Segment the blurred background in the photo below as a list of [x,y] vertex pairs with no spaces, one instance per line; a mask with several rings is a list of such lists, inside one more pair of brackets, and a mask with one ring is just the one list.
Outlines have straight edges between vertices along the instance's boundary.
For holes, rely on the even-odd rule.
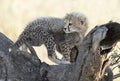
[[[97,25],[103,24],[110,21],[111,20],[115,21],[120,22],[120,0],[0,0],[0,32],[2,32],[3,33],[13,41],[15,42],[17,39],[19,35],[24,29],[27,24],[34,19],[38,18],[39,17],[47,16],[60,17],[60,18],[64,17],[65,14],[71,12],[80,12],[86,15],[89,21],[89,28],[88,32],[90,30]],[[43,46],[39,47],[35,47],[37,53],[41,60],[46,62],[52,64],[46,57],[47,57],[47,53],[45,47]],[[120,77],[119,80],[120,81]]]

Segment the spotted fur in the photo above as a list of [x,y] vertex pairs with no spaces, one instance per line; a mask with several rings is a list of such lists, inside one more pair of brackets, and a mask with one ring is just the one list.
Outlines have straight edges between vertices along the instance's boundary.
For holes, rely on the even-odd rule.
[[[72,54],[71,50],[79,44],[83,37],[83,34],[77,33],[79,32],[66,33],[64,32],[64,28],[65,24],[69,24],[64,22],[66,18],[67,17],[63,18],[46,17],[42,17],[44,18],[40,18],[33,21],[29,23],[22,33],[21,34],[18,39],[15,43],[15,44],[10,47],[11,51],[14,50],[18,49],[18,48],[24,44],[26,44],[26,43],[30,45],[31,46],[41,46],[43,44],[46,46],[48,54],[48,58],[54,62],[58,63],[59,64],[70,63],[71,58],[70,57],[71,53]],[[62,60],[58,59],[56,55],[55,50],[59,51],[62,55],[63,53],[63,58]],[[78,17],[77,17],[75,18],[80,18]],[[73,14],[72,12],[71,14]],[[67,14],[66,16],[68,16]],[[72,15],[71,17],[73,17]],[[87,30],[87,27],[86,28]]]

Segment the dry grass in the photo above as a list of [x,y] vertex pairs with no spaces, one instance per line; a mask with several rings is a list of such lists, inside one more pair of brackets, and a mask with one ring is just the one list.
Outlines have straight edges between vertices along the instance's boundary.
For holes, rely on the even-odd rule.
[[[109,21],[110,20],[120,21],[120,9],[119,11],[120,5],[120,1],[118,0],[109,0],[109,3],[108,0],[0,0],[0,32],[1,32],[7,35],[11,40],[16,41],[19,35],[23,30],[27,23],[34,19],[38,17],[45,16],[49,16],[62,17],[67,13],[75,11],[84,13],[88,18],[89,20],[89,30],[95,26],[96,25],[105,23]],[[43,46],[41,47],[36,49],[39,57],[45,61],[46,55],[46,51]],[[47,63],[48,61],[48,60],[46,61]]]

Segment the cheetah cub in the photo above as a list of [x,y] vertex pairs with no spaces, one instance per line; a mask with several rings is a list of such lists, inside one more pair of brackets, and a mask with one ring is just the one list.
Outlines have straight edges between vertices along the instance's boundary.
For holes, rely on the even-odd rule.
[[78,47],[79,47],[82,40],[85,35],[86,32],[88,28],[88,21],[85,15],[81,14],[82,13],[73,12],[68,14],[67,14],[64,19],[64,23],[65,23],[63,31],[66,33],[64,35],[65,39],[66,40],[62,41],[62,45],[60,41],[61,46],[60,46],[62,51],[60,52],[65,55],[64,56],[62,59],[64,60],[67,60],[71,62],[75,62],[76,59],[78,54]]
[[[20,35],[18,39],[15,43],[15,44],[10,47],[9,51],[13,51],[17,49],[24,44],[25,44],[27,47],[29,43],[29,46],[41,46],[43,43],[47,49],[48,54],[48,58],[52,61],[58,64],[63,64],[70,63],[70,57],[71,49],[78,45],[82,39],[87,28],[87,21],[85,16],[81,14],[75,13],[68,13],[64,18],[46,17],[42,17],[33,21],[29,23],[22,33]],[[63,54],[63,58],[62,60],[57,58],[55,51],[56,50],[62,54]]]

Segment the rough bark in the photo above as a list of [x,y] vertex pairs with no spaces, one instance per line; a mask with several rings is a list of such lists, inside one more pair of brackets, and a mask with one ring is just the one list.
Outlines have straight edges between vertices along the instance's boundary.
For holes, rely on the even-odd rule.
[[105,38],[106,36],[106,34],[109,29],[103,26],[104,27],[97,27],[92,30],[84,39],[79,48],[79,53],[76,62],[72,64],[60,65],[47,65],[46,63],[42,63],[35,54],[29,54],[29,53],[18,50],[13,51],[10,53],[8,53],[8,49],[11,44],[13,44],[9,39],[2,34],[0,33],[0,72],[0,81],[100,81],[103,76],[105,69],[109,63],[109,59],[107,58],[107,54],[103,55],[100,55],[101,52],[99,44],[101,40]]

